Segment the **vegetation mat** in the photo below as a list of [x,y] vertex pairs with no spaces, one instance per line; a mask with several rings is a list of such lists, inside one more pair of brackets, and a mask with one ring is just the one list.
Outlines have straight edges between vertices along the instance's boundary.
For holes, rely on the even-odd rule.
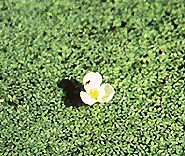
[[[10,0],[1,0],[0,5],[0,155],[4,156],[9,155],[52,156],[58,155],[99,156],[111,155],[134,156],[154,155],[167,156],[182,156],[185,150],[185,85],[185,9],[184,0],[108,0]],[[107,103],[97,103],[91,106],[83,104],[78,93],[83,89],[82,81],[85,74],[92,71],[100,73],[103,77],[103,83],[110,83],[116,91],[112,100]]]

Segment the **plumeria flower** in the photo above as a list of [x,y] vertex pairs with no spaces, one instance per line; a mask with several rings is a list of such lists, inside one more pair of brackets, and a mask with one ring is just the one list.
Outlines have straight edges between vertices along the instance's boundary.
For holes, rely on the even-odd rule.
[[103,103],[104,102],[109,102],[113,97],[113,96],[115,93],[114,89],[110,84],[106,83],[101,85],[102,81],[102,77],[98,72],[94,73],[95,72],[91,72],[87,74],[86,74],[83,79],[84,88],[86,92],[82,91],[80,92],[80,96],[82,100],[85,104],[92,105],[97,102]]

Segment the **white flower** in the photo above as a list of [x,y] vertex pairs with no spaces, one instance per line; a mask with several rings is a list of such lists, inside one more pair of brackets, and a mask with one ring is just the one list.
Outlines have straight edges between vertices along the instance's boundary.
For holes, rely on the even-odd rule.
[[115,93],[114,89],[110,84],[106,83],[101,85],[102,81],[102,76],[98,73],[91,72],[87,74],[86,74],[83,79],[84,88],[86,92],[82,91],[80,92],[80,96],[82,100],[85,104],[92,105],[97,102],[103,103],[104,102],[109,102],[113,97],[113,96]]

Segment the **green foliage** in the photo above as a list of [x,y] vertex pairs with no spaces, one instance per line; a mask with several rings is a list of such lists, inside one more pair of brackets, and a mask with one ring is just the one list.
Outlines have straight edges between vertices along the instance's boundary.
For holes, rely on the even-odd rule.
[[[85,0],[79,1],[55,0],[32,1],[4,0],[0,4],[0,132],[0,155],[103,155],[129,155],[133,156],[154,155],[179,155],[183,155],[185,148],[185,96],[184,92],[185,54],[185,9],[183,0],[160,1],[156,0],[125,1],[119,0],[97,0],[91,1]],[[82,83],[83,76],[90,71],[97,71],[103,75],[103,80],[111,84],[116,90],[113,100],[107,104],[96,104],[92,106],[67,106],[64,101],[65,92],[56,84],[63,79],[74,79]]]

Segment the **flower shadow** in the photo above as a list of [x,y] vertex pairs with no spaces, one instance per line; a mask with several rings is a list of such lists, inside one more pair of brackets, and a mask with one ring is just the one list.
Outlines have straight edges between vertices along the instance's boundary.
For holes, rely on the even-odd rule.
[[63,98],[64,103],[67,107],[72,106],[78,107],[82,106],[86,106],[85,105],[82,101],[80,97],[80,91],[83,90],[83,85],[81,83],[74,79],[68,80],[70,79],[61,79],[63,80],[58,81],[57,86],[62,89],[63,89],[63,90],[65,94],[65,96]]

